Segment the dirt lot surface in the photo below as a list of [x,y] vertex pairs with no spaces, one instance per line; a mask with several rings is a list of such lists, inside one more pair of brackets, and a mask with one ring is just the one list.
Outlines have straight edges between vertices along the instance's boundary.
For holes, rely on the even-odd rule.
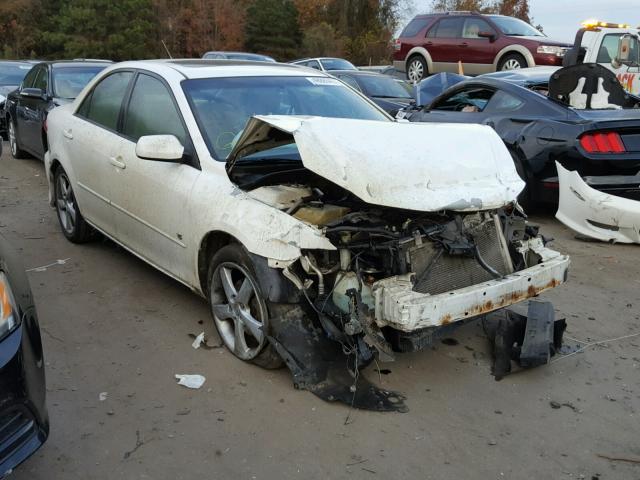
[[[410,412],[387,414],[353,411],[342,405],[325,403],[308,392],[294,390],[288,370],[265,371],[236,359],[222,348],[193,350],[190,335],[206,331],[211,346],[218,343],[205,301],[107,240],[76,246],[62,236],[55,213],[47,204],[47,187],[42,163],[35,160],[12,160],[6,143],[0,163],[0,231],[21,251],[26,269],[67,261],[28,273],[40,317],[46,360],[51,435],[46,445],[10,477],[16,480],[84,479],[244,479],[332,478],[509,479],[640,479],[640,336],[589,347],[586,351],[496,382],[490,375],[490,357],[481,327],[472,324],[455,332],[456,345],[439,344],[431,350],[399,357],[396,362],[382,366],[391,372],[380,376],[384,387],[405,393]],[[569,283],[544,296],[554,301],[558,317],[567,317],[569,336],[585,343],[640,333],[640,247],[582,242],[549,215],[535,217],[557,248],[573,256]],[[207,377],[201,390],[190,390],[177,385],[173,374],[196,373]],[[378,383],[378,374],[371,367],[364,373]]]

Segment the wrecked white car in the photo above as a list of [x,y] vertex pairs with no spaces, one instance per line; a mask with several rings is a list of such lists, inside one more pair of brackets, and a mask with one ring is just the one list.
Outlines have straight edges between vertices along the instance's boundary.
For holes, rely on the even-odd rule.
[[[324,399],[342,401],[364,409],[399,410],[405,408],[402,396],[371,386],[357,371],[377,358],[389,361],[395,352],[418,351],[452,328],[535,296],[566,281],[569,258],[548,248],[514,201],[524,186],[501,139],[486,126],[395,123],[371,102],[337,80],[316,71],[275,64],[196,61],[118,63],[101,73],[71,105],[54,110],[48,120],[50,150],[45,157],[51,203],[57,210],[64,235],[73,242],[89,241],[97,230],[209,300],[215,325],[225,346],[239,358],[272,369],[286,362],[298,387],[309,389]],[[495,348],[502,360],[497,377],[508,372],[510,359],[518,357],[525,367],[544,363],[561,335],[549,303],[531,302],[528,316],[508,316],[494,323]]]

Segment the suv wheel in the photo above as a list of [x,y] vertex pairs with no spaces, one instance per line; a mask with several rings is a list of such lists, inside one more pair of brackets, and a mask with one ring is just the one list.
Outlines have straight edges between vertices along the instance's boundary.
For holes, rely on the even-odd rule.
[[524,68],[529,67],[525,59],[521,54],[515,53],[509,53],[502,57],[498,65],[498,71],[512,70]]
[[415,55],[408,60],[407,67],[407,79],[412,82],[418,82],[427,76],[427,67],[426,63],[424,59],[421,55]]

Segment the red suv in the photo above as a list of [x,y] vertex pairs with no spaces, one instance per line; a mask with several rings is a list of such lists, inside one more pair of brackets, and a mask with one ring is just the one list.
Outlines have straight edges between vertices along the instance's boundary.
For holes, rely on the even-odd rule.
[[463,65],[464,73],[474,75],[497,71],[531,67],[538,65],[562,65],[562,57],[572,45],[550,40],[542,33],[524,21],[511,17],[499,15],[483,15],[472,12],[448,12],[438,14],[418,15],[407,25],[394,45],[394,67],[398,70],[406,73],[408,80],[416,82],[430,74],[442,72],[457,72],[459,60]]

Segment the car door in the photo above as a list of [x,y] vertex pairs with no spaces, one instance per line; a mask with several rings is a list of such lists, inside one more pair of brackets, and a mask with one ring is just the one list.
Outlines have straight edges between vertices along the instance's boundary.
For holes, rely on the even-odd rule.
[[21,95],[21,91],[26,88],[32,88],[35,82],[37,76],[40,70],[39,66],[35,66],[26,75],[18,91],[10,94],[11,101],[13,101],[13,120],[15,127],[15,132],[18,142],[21,144],[23,140],[22,132],[20,126],[24,124],[24,106],[22,102],[28,97]]
[[[481,18],[475,17],[465,17],[462,32],[462,40],[460,43],[460,59],[463,63],[464,73],[473,75],[487,73],[493,71],[493,62],[497,52],[495,40],[497,33],[486,21]],[[494,35],[491,39],[486,35]]]
[[432,71],[428,73],[453,72],[458,72],[458,61],[461,60],[462,51],[462,30],[464,18],[456,16],[442,18],[427,31],[427,35],[425,39],[425,47],[431,56],[432,62]]
[[42,133],[43,117],[48,101],[49,72],[46,64],[37,66],[37,73],[31,88],[39,88],[43,93],[42,97],[25,96],[22,92],[19,97],[19,109],[17,109],[17,128],[21,147],[40,158],[44,155],[42,144]]
[[469,123],[490,124],[489,118],[491,113],[486,109],[495,92],[495,90],[482,86],[469,86],[455,91],[446,97],[435,101],[430,110],[424,114],[421,121],[459,123]]
[[115,236],[114,217],[111,204],[112,185],[118,178],[118,171],[114,164],[118,155],[117,148],[122,139],[118,131],[121,121],[122,104],[134,75],[132,71],[114,71],[97,83],[83,100],[75,115],[70,116],[69,124],[64,127],[63,134],[76,182],[75,194],[83,216],[94,225],[109,235]]
[[[596,62],[613,71],[624,89],[635,95],[640,95],[640,67],[636,66],[632,66],[622,63],[618,64],[614,61],[618,53],[618,44],[619,40],[626,32],[607,34],[602,37],[602,41],[598,50]],[[634,50],[639,49],[638,41],[634,40],[630,58],[637,58],[637,54]]]
[[[189,221],[187,214],[190,193],[195,182],[201,173],[194,149],[175,99],[168,85],[161,78],[150,73],[139,72],[127,103],[122,129],[123,137],[118,143],[117,161],[121,163],[117,170],[117,177],[112,195],[118,239],[135,252],[166,272],[182,280],[191,279],[193,266],[187,252]],[[148,135],[166,135],[176,136],[185,148],[184,162],[172,162],[143,159],[136,156],[136,143],[140,137]]]

